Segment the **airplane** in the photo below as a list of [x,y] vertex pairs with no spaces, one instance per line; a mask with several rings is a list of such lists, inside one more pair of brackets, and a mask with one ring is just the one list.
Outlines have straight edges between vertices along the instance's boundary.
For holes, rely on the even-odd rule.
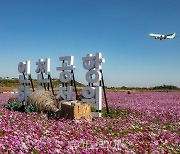
[[152,33],[148,35],[151,37],[153,37],[153,38],[162,40],[163,39],[174,39],[176,34],[177,33],[167,34],[168,35],[155,34]]

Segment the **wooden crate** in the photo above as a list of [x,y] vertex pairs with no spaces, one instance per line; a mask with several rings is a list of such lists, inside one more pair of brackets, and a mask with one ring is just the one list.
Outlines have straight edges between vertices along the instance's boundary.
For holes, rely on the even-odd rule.
[[78,101],[68,101],[70,102],[65,102],[61,103],[61,113],[60,117],[70,119],[77,119],[77,120],[82,118],[89,119],[91,116],[91,106],[89,104]]

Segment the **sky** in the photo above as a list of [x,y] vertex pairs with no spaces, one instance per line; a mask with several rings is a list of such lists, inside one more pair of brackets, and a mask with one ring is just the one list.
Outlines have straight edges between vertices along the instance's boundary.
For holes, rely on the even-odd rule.
[[128,0],[32,0],[28,1],[22,0],[0,0],[0,77],[19,77],[18,66],[19,62],[29,60],[31,61],[31,75],[36,79],[36,61],[41,58],[51,58],[51,77],[58,78],[60,72],[56,71],[56,67],[60,67],[59,57],[72,55],[75,59],[75,67],[76,65],[75,76],[76,80],[82,83],[87,84],[85,77],[87,71],[83,69],[82,60],[89,52],[93,54],[101,52],[106,61],[103,64],[103,69],[105,85],[109,87],[119,87],[123,86],[132,87],[149,87],[161,85],[174,85],[180,87],[180,37],[168,40],[156,40],[148,36],[149,33],[155,33],[166,34],[176,32],[176,36],[180,35],[180,22],[179,18],[180,12],[180,0],[153,0],[149,1],[141,0],[132,1]]

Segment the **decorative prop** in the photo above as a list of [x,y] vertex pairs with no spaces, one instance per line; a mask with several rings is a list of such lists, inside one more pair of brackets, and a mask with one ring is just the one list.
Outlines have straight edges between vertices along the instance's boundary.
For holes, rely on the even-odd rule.
[[[77,92],[74,74],[75,67],[74,64],[74,56],[66,56],[58,58],[62,62],[62,66],[55,69],[61,72],[58,79],[62,82],[62,86],[61,86],[56,89],[60,90],[55,98],[54,93],[50,71],[50,57],[44,60],[40,59],[36,62],[37,68],[35,71],[37,74],[37,80],[40,85],[36,88],[38,89],[35,93],[30,72],[30,61],[22,62],[19,63],[18,68],[19,73],[21,73],[19,76],[19,81],[21,84],[18,95],[18,100],[21,102],[27,102],[31,104],[36,106],[37,110],[41,111],[45,111],[56,112],[60,113],[59,110],[61,107],[62,102],[65,101],[65,102],[72,101],[72,92],[73,82],[75,87],[76,97],[76,101],[79,98]],[[96,112],[92,115],[97,117],[101,117],[102,103],[102,87],[103,89],[107,112],[109,115],[109,110],[106,95],[103,74],[102,69],[102,65],[105,61],[101,53],[96,53],[96,57],[91,54],[87,54],[87,56],[82,58],[83,64],[84,69],[88,70],[85,77],[88,84],[87,86],[83,88],[82,93],[83,98],[81,102],[86,102],[96,109]],[[32,85],[33,92],[30,96],[30,84]],[[48,92],[51,85],[52,91],[53,96]],[[69,81],[72,85],[68,86],[67,85]],[[57,101],[63,100],[63,101],[57,104]],[[42,86],[44,86],[44,90],[42,90]],[[78,110],[78,114],[81,115],[79,111]],[[74,112],[75,107],[72,111]],[[46,83],[48,85],[46,88]],[[47,76],[45,79],[45,75]]]
[[[49,84],[51,85],[53,96],[54,94],[54,89],[53,91],[52,81],[50,73],[50,58],[48,58],[44,60],[43,59],[39,59],[39,60],[40,61],[36,62],[37,68],[35,72],[37,73],[37,79],[38,83],[42,84],[38,86],[37,89],[40,90],[42,89],[42,85],[44,85],[44,89],[46,90],[46,82],[48,85],[48,91],[49,89]],[[48,77],[49,78],[44,78],[44,75],[47,75]]]
[[67,102],[62,102],[61,107],[61,112],[60,117],[61,117],[69,119],[75,119],[77,120],[82,118],[89,119],[91,118],[91,108],[89,104],[76,101],[69,101]]
[[[59,79],[62,83],[62,86],[61,86],[57,88],[59,91],[58,95],[56,97],[58,100],[61,96],[63,99],[63,100],[70,101],[72,100],[72,81],[74,81],[75,91],[76,91],[76,95],[77,97],[77,92],[75,82],[74,74],[73,70],[75,70],[74,61],[74,56],[63,56],[65,57],[60,57],[59,60],[62,61],[62,67],[57,67],[56,69],[57,71],[61,71],[60,76],[59,74]],[[71,80],[71,86],[67,86],[67,83],[70,82]]]
[[[88,86],[84,87],[82,91],[82,94],[85,99],[82,99],[83,102],[87,102],[87,103],[91,104],[91,106],[95,108],[97,112],[101,113],[102,107],[102,92],[101,81],[103,81],[103,85],[104,93],[105,94],[104,82],[103,78],[102,69],[102,63],[105,62],[105,59],[103,58],[101,53],[96,53],[96,56],[94,56],[91,54],[87,54],[87,56],[82,58],[83,62],[83,68],[89,71],[86,74],[86,81],[89,83]],[[100,86],[94,86],[98,81],[99,85]],[[102,116],[100,115],[102,114],[97,114],[98,117]],[[108,109],[108,105],[107,108],[107,112],[109,112]],[[107,104],[107,99],[106,102]]]
[[27,62],[20,62],[18,66],[18,70],[20,74],[21,73],[19,76],[19,81],[21,84],[20,89],[19,87],[18,100],[21,102],[27,102],[28,97],[30,94],[30,82],[31,84],[34,92],[34,89],[31,77],[30,70],[30,61],[25,61]]
[[28,99],[28,103],[29,105],[33,105],[35,106],[37,111],[51,112],[56,113],[59,111],[58,106],[58,104],[56,100],[54,95],[51,92],[43,90],[38,90],[30,94],[30,95]]

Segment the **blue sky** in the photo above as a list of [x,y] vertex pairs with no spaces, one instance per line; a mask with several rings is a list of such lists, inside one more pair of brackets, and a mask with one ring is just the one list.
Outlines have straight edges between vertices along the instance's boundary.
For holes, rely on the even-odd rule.
[[52,77],[58,78],[59,74],[55,68],[61,65],[57,57],[72,55],[75,57],[75,64],[77,68],[75,72],[75,76],[78,81],[85,83],[85,71],[82,65],[82,58],[88,53],[102,52],[103,56],[106,60],[103,67],[105,82],[107,86],[129,86],[148,87],[165,84],[171,84],[180,87],[180,37],[172,40],[156,40],[148,37],[148,33],[161,33],[163,34],[176,32],[180,36],[180,23],[179,17],[180,13],[180,0],[153,0],[149,1],[139,0],[134,1],[126,0],[33,0],[29,1],[21,0],[0,0],[0,76],[18,77],[18,72],[17,68],[20,61],[31,60],[31,73],[35,79],[35,71],[36,67],[35,62],[40,58],[51,58],[51,71]]

